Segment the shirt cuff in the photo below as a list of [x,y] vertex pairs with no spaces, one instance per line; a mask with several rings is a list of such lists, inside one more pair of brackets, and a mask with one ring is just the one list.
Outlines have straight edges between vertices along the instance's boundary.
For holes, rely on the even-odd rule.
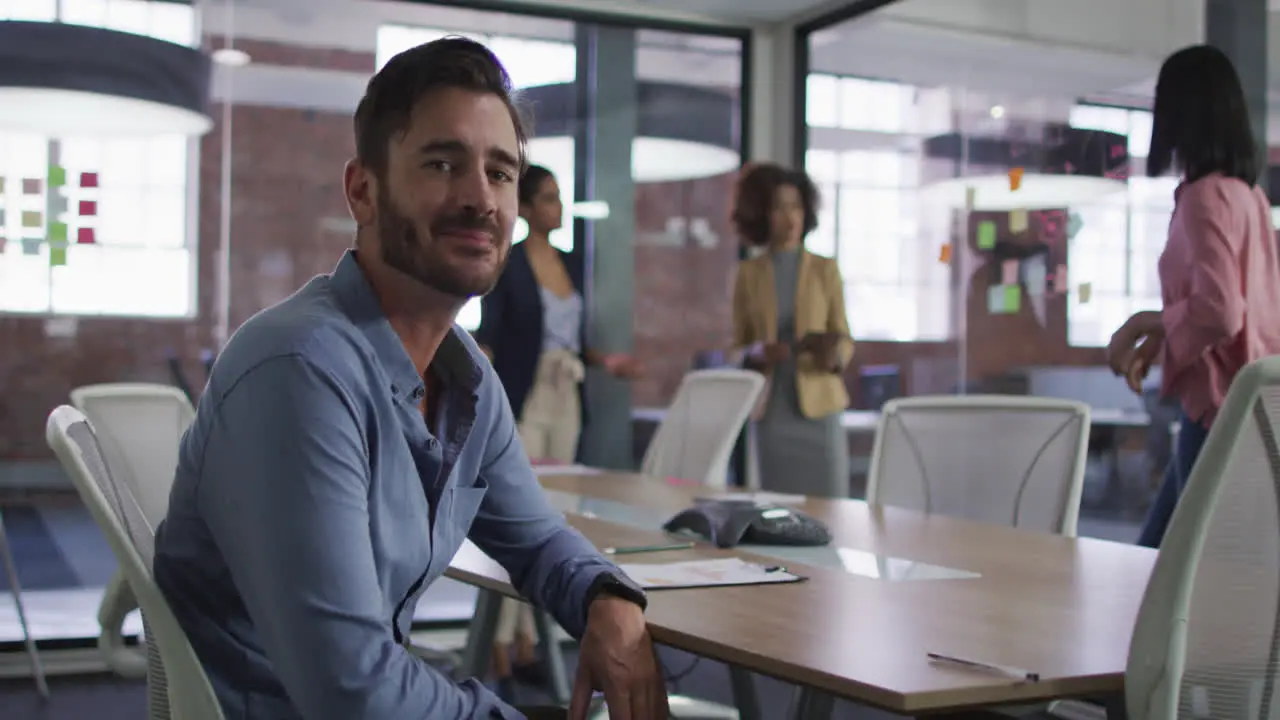
[[586,607],[589,613],[590,606],[598,596],[603,593],[629,601],[638,606],[643,612],[647,607],[647,596],[641,587],[623,573],[615,573],[607,571],[597,576],[593,581],[586,594]]

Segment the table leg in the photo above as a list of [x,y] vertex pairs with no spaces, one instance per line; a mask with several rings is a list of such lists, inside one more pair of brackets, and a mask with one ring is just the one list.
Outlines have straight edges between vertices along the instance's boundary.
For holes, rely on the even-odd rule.
[[536,634],[542,645],[553,698],[557,704],[566,705],[571,701],[571,690],[564,663],[564,658],[557,640],[553,625],[547,613],[535,608],[533,612]]
[[476,608],[471,622],[458,673],[461,678],[483,678],[488,674],[492,657],[493,644],[496,634],[503,595],[480,587],[477,595]]
[[793,695],[793,699],[788,716],[796,720],[828,720],[833,712],[834,698],[828,694],[806,687],[797,687]]
[[732,693],[734,703],[739,715],[739,720],[761,720],[762,716],[752,674],[748,671],[736,666],[730,666],[729,670]]
[[0,558],[3,562],[9,585],[13,594],[18,618],[23,633],[25,649],[28,655],[37,689],[42,698],[49,698],[49,691],[44,671],[34,639],[31,634],[27,620],[15,561],[12,555],[1,513],[0,514]]

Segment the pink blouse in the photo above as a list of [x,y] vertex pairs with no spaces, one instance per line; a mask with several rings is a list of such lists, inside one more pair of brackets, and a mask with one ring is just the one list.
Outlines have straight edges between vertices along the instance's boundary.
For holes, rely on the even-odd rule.
[[1268,200],[1262,189],[1216,173],[1177,188],[1167,244],[1157,264],[1163,296],[1162,319],[1166,337],[1162,353],[1162,395],[1178,398],[1189,416],[1206,424],[1212,423],[1236,374],[1246,365],[1262,357],[1280,353],[1280,261]]

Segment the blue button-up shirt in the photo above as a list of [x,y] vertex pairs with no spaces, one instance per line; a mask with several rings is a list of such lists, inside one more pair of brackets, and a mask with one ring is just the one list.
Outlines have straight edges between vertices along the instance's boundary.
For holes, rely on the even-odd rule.
[[418,598],[430,583],[440,577],[467,536],[508,570],[515,588],[554,615],[572,635],[582,634],[590,588],[602,573],[621,574],[546,501],[517,436],[511,410],[492,368],[468,334],[456,328],[440,346],[431,368],[441,378],[440,417],[428,424],[419,408],[425,386],[350,251],[331,275],[317,277],[289,299],[256,315],[237,331],[216,362],[193,424],[183,439],[167,518],[156,532],[155,577],[210,678],[229,720],[388,720],[522,717],[473,679],[457,685],[404,648]]

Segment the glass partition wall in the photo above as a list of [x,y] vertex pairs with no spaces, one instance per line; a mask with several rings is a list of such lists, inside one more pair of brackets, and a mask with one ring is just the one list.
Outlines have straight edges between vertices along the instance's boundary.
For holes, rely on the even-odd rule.
[[[394,52],[448,34],[468,35],[488,44],[508,68],[531,123],[530,159],[555,173],[564,199],[564,222],[551,241],[589,266],[588,342],[608,351],[634,351],[646,366],[646,376],[632,384],[591,376],[588,391],[594,436],[583,441],[597,464],[633,467],[632,406],[664,406],[698,352],[728,342],[728,298],[736,247],[726,221],[727,192],[742,158],[745,33],[563,13],[539,16],[412,2],[372,2],[326,6],[302,18],[249,4],[188,4],[145,0],[63,0],[71,18],[216,50],[234,46],[214,68],[210,132],[191,143],[60,138],[69,210],[93,202],[96,246],[68,247],[65,266],[23,242],[26,214],[45,207],[22,179],[48,180],[47,141],[0,134],[0,398],[0,503],[39,638],[51,647],[81,647],[73,661],[96,663],[97,605],[115,564],[103,540],[44,445],[44,419],[76,386],[104,382],[183,384],[198,397],[223,324],[229,331],[335,265],[355,233],[340,188],[343,164],[354,154],[350,117],[368,79]],[[17,621],[5,579],[0,582],[0,671],[27,672]],[[0,19],[43,20],[53,0],[0,0]],[[465,621],[473,610],[468,598],[444,594],[430,602],[434,620]],[[481,321],[479,303],[470,304],[459,321],[471,329]],[[175,13],[186,18],[186,34],[174,31]]]
[[[846,377],[856,409],[872,412],[893,397],[984,393],[1061,397],[1081,401],[1094,408],[1082,532],[1130,541],[1169,453],[1169,414],[1154,392],[1158,369],[1149,380],[1153,390],[1136,396],[1106,368],[1103,348],[1116,328],[1135,311],[1160,307],[1155,269],[1172,210],[1174,178],[1146,178],[1145,160],[1151,132],[1150,91],[1142,82],[1158,68],[1159,58],[1110,63],[1087,51],[989,28],[960,6],[943,11],[914,0],[904,0],[823,26],[805,28],[797,38],[804,76],[802,164],[822,190],[824,205],[821,227],[809,238],[809,250],[836,258],[842,271],[851,330],[860,343],[855,364]],[[851,437],[855,468],[866,468],[871,437]]]

